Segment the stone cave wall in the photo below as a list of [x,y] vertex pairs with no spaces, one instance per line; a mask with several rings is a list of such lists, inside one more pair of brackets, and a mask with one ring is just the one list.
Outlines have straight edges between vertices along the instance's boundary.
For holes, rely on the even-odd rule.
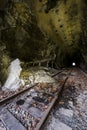
[[[46,59],[50,58],[54,56],[55,49],[54,42],[42,31],[38,25],[36,15],[34,10],[34,6],[32,2],[33,1],[29,1],[25,0],[26,1],[18,0],[3,1],[3,9],[1,5],[0,12],[0,49],[1,47],[0,54],[0,62],[1,60],[0,69],[1,73],[0,74],[0,78],[2,82],[3,83],[4,83],[7,77],[8,73],[8,67],[10,63],[13,59],[19,58],[22,61],[26,63],[26,62],[30,62],[33,61]],[[0,4],[2,4],[1,2]]]
[[[87,27],[87,12],[86,14],[87,2],[84,0],[85,1],[79,0],[28,0],[0,0],[0,62],[1,60],[0,69],[1,71],[0,78],[3,83],[6,79],[8,74],[8,67],[10,63],[13,59],[18,58],[25,63],[28,62],[47,59],[54,57],[54,55],[56,55],[55,64],[56,62],[56,67],[67,67],[67,65],[70,65],[74,60],[80,64],[82,66],[86,66],[87,60],[87,48],[86,50],[87,42],[87,31],[85,27],[86,25]],[[70,60],[70,64],[69,63]]]

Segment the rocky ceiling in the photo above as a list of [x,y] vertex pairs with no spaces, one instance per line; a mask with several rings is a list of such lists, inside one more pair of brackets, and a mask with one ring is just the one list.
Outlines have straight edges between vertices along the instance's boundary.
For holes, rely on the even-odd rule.
[[3,73],[3,77],[1,80],[5,79],[8,73],[7,69],[11,60],[17,58],[18,58],[22,61],[27,62],[38,60],[53,58],[55,55],[55,60],[54,65],[56,64],[57,67],[69,67],[73,61],[74,62],[75,62],[82,67],[86,67],[87,59],[87,1],[85,0],[0,0],[0,57],[1,65],[0,63],[1,76]]

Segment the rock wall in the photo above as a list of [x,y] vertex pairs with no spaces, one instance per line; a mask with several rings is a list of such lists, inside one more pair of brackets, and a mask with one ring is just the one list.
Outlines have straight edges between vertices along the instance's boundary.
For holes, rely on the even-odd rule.
[[0,3],[0,49],[1,47],[0,54],[1,63],[0,65],[1,75],[3,75],[3,79],[1,76],[0,78],[2,82],[4,82],[8,74],[8,67],[10,62],[14,59],[18,58],[22,61],[25,62],[29,62],[39,60],[46,59],[54,57],[55,54],[56,56],[55,63],[56,67],[65,67],[70,66],[72,62],[76,62],[77,64],[82,66],[86,66],[87,60],[87,48],[86,50],[87,42],[87,30],[85,26],[87,26],[87,4],[86,0],[82,1],[82,0],[33,0],[1,0]]
[[[32,2],[32,1],[24,1],[20,0],[16,1],[9,0],[7,6],[4,2],[4,9],[0,8],[0,45],[3,50],[1,52],[0,50],[1,58],[0,56],[2,62],[0,66],[1,72],[3,76],[3,79],[2,77],[0,78],[3,83],[6,79],[8,72],[8,67],[10,63],[9,60],[11,61],[14,59],[18,58],[22,61],[27,62],[49,58],[54,56],[54,48],[55,50],[54,42],[43,32],[38,25],[37,20],[36,14],[33,12],[35,12],[33,3]],[[4,64],[4,61],[6,61],[6,64]],[[4,70],[5,68],[5,72]]]
[[[41,59],[49,56],[49,54],[47,54],[48,44],[50,44],[49,38],[47,37],[45,37],[44,33],[41,31],[37,24],[36,16],[35,15],[32,11],[32,10],[27,3],[23,2],[13,2],[13,5],[11,4],[12,7],[9,7],[7,11],[5,12],[4,23],[6,27],[6,28],[1,31],[1,39],[6,45],[7,50],[10,52],[10,56],[13,58],[17,58],[17,57],[21,59],[22,60],[26,61],[30,61],[36,59]],[[51,51],[53,50],[48,50]],[[49,53],[51,53],[50,51]]]

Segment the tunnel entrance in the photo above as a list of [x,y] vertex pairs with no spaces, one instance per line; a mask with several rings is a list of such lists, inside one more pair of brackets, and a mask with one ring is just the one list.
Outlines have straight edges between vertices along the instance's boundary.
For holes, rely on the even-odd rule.
[[63,60],[64,67],[80,67],[80,63],[81,64],[83,60],[81,59],[83,59],[81,53],[77,51],[78,52],[76,52],[71,55],[72,54],[65,55],[65,58]]

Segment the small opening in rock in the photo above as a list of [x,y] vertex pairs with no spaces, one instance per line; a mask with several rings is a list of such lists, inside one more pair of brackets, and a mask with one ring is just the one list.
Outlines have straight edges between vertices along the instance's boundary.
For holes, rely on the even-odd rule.
[[56,13],[60,10],[55,10],[55,14]]
[[39,2],[42,2],[42,0],[39,0]]
[[65,36],[64,39],[67,39]]
[[67,11],[65,11],[65,14],[67,14]]
[[64,27],[62,26],[64,25],[60,25],[60,28]]
[[45,13],[49,13],[49,9],[48,11],[46,8]]
[[58,22],[62,21],[60,20],[59,18]]

